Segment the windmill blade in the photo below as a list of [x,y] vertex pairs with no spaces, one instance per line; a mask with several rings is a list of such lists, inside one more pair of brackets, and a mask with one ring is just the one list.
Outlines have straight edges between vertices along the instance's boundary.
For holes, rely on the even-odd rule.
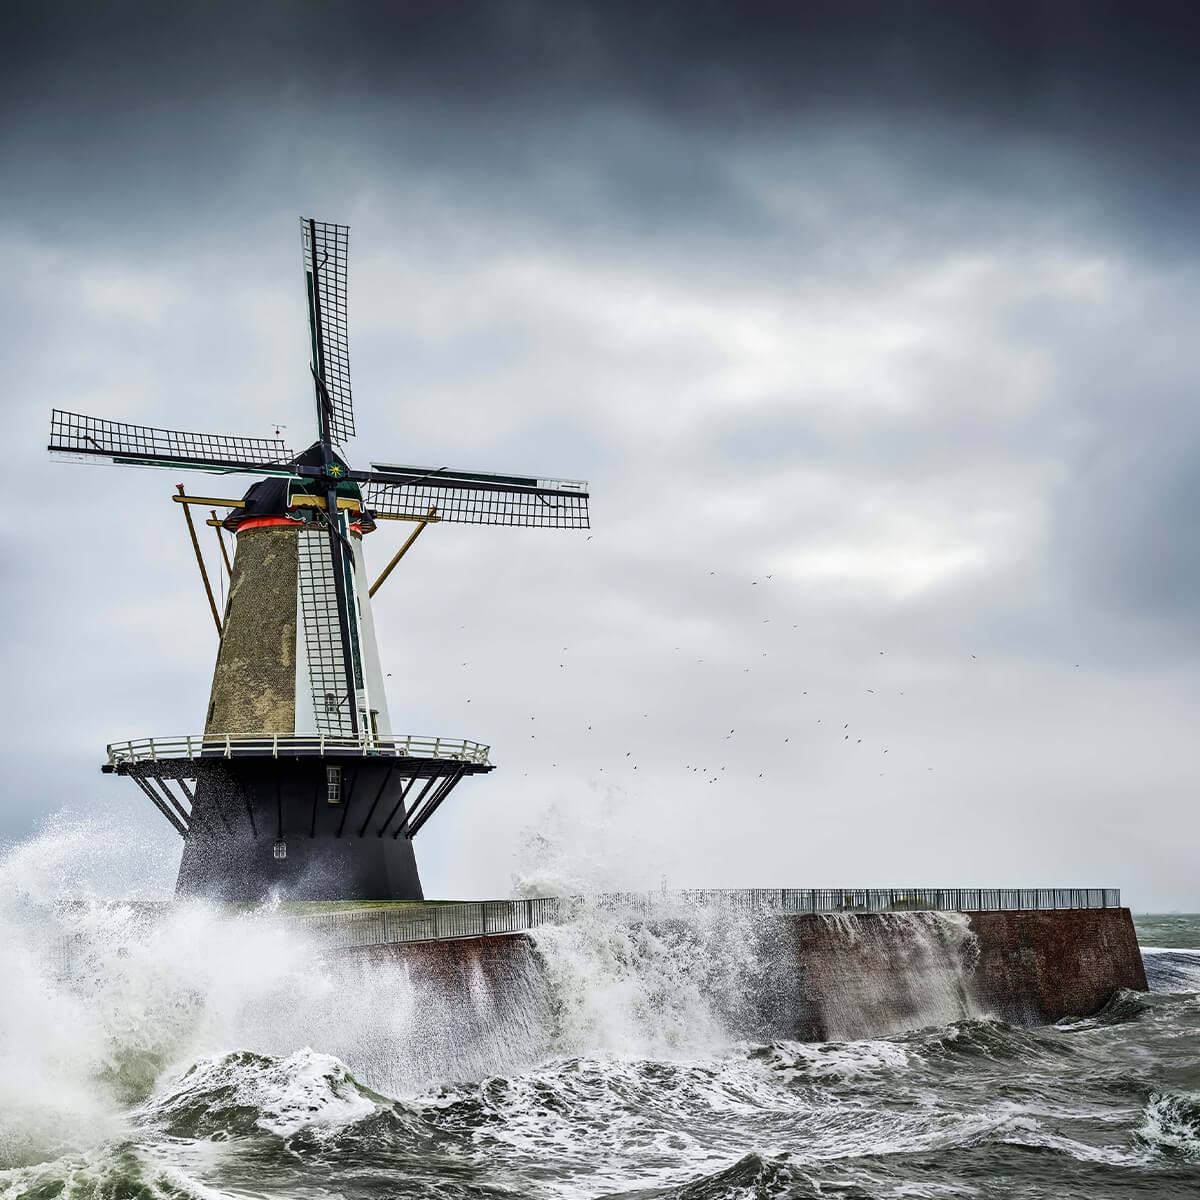
[[317,400],[323,435],[327,429],[330,440],[342,444],[355,434],[348,353],[347,284],[348,226],[302,218],[302,243],[312,339],[313,369],[318,378]]
[[55,409],[51,416],[50,451],[61,456],[103,458],[118,464],[192,469],[219,472],[243,472],[255,474],[295,476],[290,461],[294,456],[281,440],[183,432],[107,420]]
[[372,472],[350,472],[350,477],[364,485],[364,505],[381,517],[424,518],[435,504],[440,521],[509,526],[579,529],[590,528],[587,482],[439,468],[374,464]]

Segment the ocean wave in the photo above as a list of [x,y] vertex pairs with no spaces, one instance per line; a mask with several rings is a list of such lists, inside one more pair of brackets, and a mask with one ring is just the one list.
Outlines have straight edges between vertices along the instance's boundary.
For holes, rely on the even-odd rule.
[[[640,1200],[769,1200],[773,1197],[786,1195],[791,1200],[824,1194],[804,1186],[804,1179],[785,1158],[773,1159],[751,1152],[728,1167],[700,1176],[680,1186],[633,1193]],[[839,1195],[851,1200],[858,1197],[868,1200],[868,1193],[858,1190],[844,1191],[839,1189]]]
[[53,1196],[66,1200],[91,1200],[95,1198],[139,1200],[225,1200],[230,1194],[196,1180],[177,1164],[146,1155],[132,1144],[100,1147],[84,1155],[73,1155],[36,1165],[0,1172],[0,1200],[47,1200]]
[[1143,1111],[1143,1121],[1134,1134],[1141,1142],[1167,1156],[1179,1158],[1189,1162],[1200,1162],[1200,1092],[1163,1092],[1151,1094]]
[[944,1070],[948,1064],[958,1063],[964,1066],[972,1060],[995,1063],[1020,1063],[1026,1066],[1059,1066],[1075,1054],[1074,1046],[1050,1030],[1011,1025],[1000,1020],[988,1018],[959,1021],[915,1031],[895,1039],[910,1049],[919,1060],[931,1067]]
[[283,1138],[309,1127],[331,1128],[359,1122],[392,1103],[361,1086],[338,1059],[304,1048],[286,1057],[278,1058],[241,1051],[198,1062],[186,1069],[137,1111],[134,1121],[169,1136],[193,1139],[221,1139],[262,1130]]
[[1158,993],[1200,993],[1200,950],[1150,947],[1142,947],[1142,956],[1150,991]]
[[1063,1018],[1053,1027],[1060,1030],[1076,1032],[1105,1027],[1113,1027],[1140,1021],[1156,1007],[1156,999],[1144,993],[1127,989],[1118,989],[1098,1013],[1088,1017],[1077,1017]]
[[785,1084],[800,1082],[846,1082],[858,1080],[876,1080],[884,1076],[900,1074],[908,1067],[912,1058],[909,1048],[897,1041],[884,1039],[868,1039],[854,1042],[777,1042],[753,1052],[753,1057],[759,1058]]

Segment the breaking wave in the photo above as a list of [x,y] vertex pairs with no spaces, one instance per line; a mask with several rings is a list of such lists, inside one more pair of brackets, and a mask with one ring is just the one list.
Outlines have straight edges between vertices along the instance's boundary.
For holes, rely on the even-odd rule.
[[1200,1161],[1200,1092],[1183,1093],[1156,1093],[1151,1095],[1145,1107],[1143,1122],[1136,1135],[1148,1145],[1171,1156],[1177,1156],[1188,1161]]
[[1191,1195],[1200,1176],[1200,1001],[1193,957],[1165,951],[1146,955],[1156,994],[1121,993],[1096,1017],[1041,1029],[1011,1027],[974,1008],[969,985],[977,948],[964,918],[930,913],[828,918],[804,946],[770,915],[662,902],[649,911],[582,905],[574,920],[517,941],[322,955],[274,913],[93,898],[60,903],[64,866],[81,848],[53,845],[10,853],[0,868],[0,1197],[182,1197],[336,1195],[352,1200],[398,1195],[424,1200],[609,1196],[717,1200],[767,1197],[989,1195]]

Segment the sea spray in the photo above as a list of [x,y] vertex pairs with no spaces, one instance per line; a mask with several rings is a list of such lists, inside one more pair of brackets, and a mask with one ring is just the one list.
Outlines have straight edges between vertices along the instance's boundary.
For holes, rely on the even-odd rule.
[[744,1015],[764,967],[756,931],[757,915],[728,908],[689,906],[665,897],[634,909],[584,902],[578,905],[569,923],[535,929],[533,936],[547,979],[554,1023],[553,1044],[559,1054],[608,1054],[625,1057],[668,1057],[713,1051],[741,1035]]
[[796,955],[796,986],[814,1024],[806,1036],[819,1040],[847,1040],[884,1036],[927,1026],[945,1024],[978,1014],[970,994],[970,977],[978,961],[978,944],[965,914],[908,911],[904,913],[836,914],[809,919],[808,929],[799,928]]

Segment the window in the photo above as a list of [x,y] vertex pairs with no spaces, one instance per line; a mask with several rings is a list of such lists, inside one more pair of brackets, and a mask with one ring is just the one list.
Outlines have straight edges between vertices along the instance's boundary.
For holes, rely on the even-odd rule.
[[341,768],[337,766],[328,766],[327,771],[327,799],[329,804],[334,805],[342,804],[341,788]]
[[336,712],[339,706],[336,694],[328,692],[324,695],[325,710],[327,713]]
[[287,852],[285,840],[279,840],[274,843],[273,850],[273,857],[276,859],[286,859]]

